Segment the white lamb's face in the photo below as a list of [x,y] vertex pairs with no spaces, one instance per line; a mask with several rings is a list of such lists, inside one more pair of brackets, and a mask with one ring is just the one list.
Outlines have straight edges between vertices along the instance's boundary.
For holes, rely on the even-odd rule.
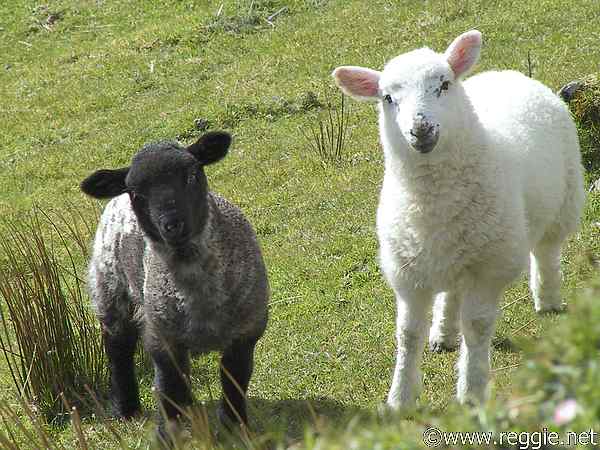
[[332,74],[336,83],[345,94],[362,101],[380,102],[386,130],[391,133],[393,142],[397,144],[406,143],[408,147],[423,154],[431,152],[450,130],[454,121],[452,116],[458,113],[452,98],[460,96],[459,81],[477,62],[481,46],[481,33],[475,29],[462,34],[453,41],[444,53],[437,53],[427,48],[418,49],[392,59],[382,72],[359,66],[342,66],[335,69]]
[[431,152],[447,129],[452,120],[452,109],[449,105],[449,99],[453,93],[453,84],[455,80],[455,75],[443,56],[428,49],[420,49],[400,56],[390,61],[386,66],[380,77],[379,86],[382,101],[381,112],[386,116],[386,123],[396,126],[409,147],[423,154]]

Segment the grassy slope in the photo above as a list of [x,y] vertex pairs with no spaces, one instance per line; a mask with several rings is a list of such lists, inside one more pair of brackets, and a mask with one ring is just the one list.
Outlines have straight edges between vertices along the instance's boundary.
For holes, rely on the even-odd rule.
[[[0,4],[0,194],[1,214],[18,214],[36,203],[59,210],[65,201],[82,201],[76,184],[94,168],[124,165],[142,143],[166,137],[194,138],[193,119],[206,117],[213,128],[229,128],[237,138],[233,153],[226,161],[210,170],[211,186],[240,205],[257,228],[270,272],[273,295],[270,326],[257,351],[257,366],[250,393],[260,418],[258,428],[270,428],[278,421],[272,411],[279,411],[298,424],[308,414],[303,402],[313,398],[316,410],[335,415],[376,407],[384,398],[390,381],[394,350],[394,301],[377,268],[374,218],[382,171],[374,110],[370,105],[352,103],[352,138],[348,148],[352,162],[343,167],[323,167],[310,153],[299,129],[315,122],[316,111],[287,112],[279,98],[299,104],[308,91],[315,92],[323,103],[337,94],[328,75],[337,64],[358,64],[379,68],[392,56],[424,44],[441,51],[460,32],[477,26],[484,34],[485,44],[478,70],[507,68],[527,71],[528,51],[533,62],[533,75],[554,88],[597,69],[600,53],[597,27],[600,11],[597,1],[585,0],[574,9],[566,0],[485,2],[296,1],[254,1],[254,12],[248,13],[251,1],[224,2],[223,16],[215,22],[214,16],[222,2],[194,1],[129,2],[51,1],[50,12],[62,12],[50,33],[35,23],[48,17],[35,3],[11,0]],[[498,348],[493,357],[494,383],[499,397],[510,392],[511,375],[521,355],[505,343],[524,336],[537,336],[559,318],[535,319],[524,281],[518,283],[505,295],[507,307],[498,327]],[[455,354],[424,355],[425,391],[421,401],[435,411],[442,408],[453,398]],[[576,256],[597,249],[597,232],[589,224],[598,214],[598,205],[590,208],[586,227],[565,253],[565,293],[580,284],[590,269]],[[202,400],[218,395],[215,358],[206,358],[196,366],[196,396]],[[289,8],[270,26],[264,23],[257,29],[234,29],[253,13],[263,18],[285,5]],[[148,374],[142,390],[151,408]]]

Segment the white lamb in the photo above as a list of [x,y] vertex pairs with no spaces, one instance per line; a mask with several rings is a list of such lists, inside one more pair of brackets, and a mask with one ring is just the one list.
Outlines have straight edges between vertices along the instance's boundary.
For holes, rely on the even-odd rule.
[[460,81],[478,60],[482,41],[480,32],[473,30],[458,36],[443,55],[423,47],[392,59],[381,72],[354,66],[339,67],[333,73],[336,82],[345,93],[357,99],[379,102],[379,127],[385,158],[385,172],[377,216],[381,267],[397,298],[397,361],[387,403],[394,408],[409,412],[414,406],[420,384],[420,363],[425,342],[427,314],[436,295],[433,326],[430,335],[430,344],[434,350],[454,347],[460,330],[462,334],[457,395],[460,402],[485,400],[490,367],[490,344],[503,291],[526,267],[530,255],[531,285],[536,310],[540,312],[561,310],[560,283],[560,248],[566,237],[578,228],[585,197],[576,128],[564,103],[547,87],[515,71],[487,72]]

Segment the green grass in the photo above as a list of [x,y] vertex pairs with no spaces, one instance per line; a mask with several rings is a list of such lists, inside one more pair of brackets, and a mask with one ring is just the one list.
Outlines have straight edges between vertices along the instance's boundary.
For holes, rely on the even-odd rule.
[[[337,1],[329,0],[217,1],[52,1],[45,9],[35,2],[6,0],[0,8],[0,215],[18,220],[36,203],[46,210],[64,211],[66,203],[83,201],[77,183],[98,167],[121,167],[144,142],[176,136],[188,143],[201,133],[194,126],[195,119],[206,119],[211,129],[227,129],[236,136],[232,154],[208,173],[212,188],[240,205],[257,230],[265,256],[273,293],[269,328],[257,348],[256,368],[249,395],[256,432],[292,443],[306,440],[306,446],[319,437],[303,431],[306,422],[326,429],[329,423],[352,429],[351,436],[380,435],[396,439],[401,432],[418,440],[418,422],[402,422],[399,426],[347,424],[353,416],[368,415],[383,402],[390,383],[394,357],[394,299],[376,264],[375,210],[383,171],[374,107],[352,102],[346,151],[350,164],[326,166],[310,149],[302,132],[317,124],[329,99],[338,95],[329,75],[337,65],[352,64],[381,68],[386,59],[424,44],[441,51],[462,31],[475,27],[483,32],[485,42],[478,70],[513,69],[527,72],[530,53],[533,76],[554,88],[598,70],[600,55],[597,26],[600,8],[595,0],[580,1],[575,9],[567,0],[522,1]],[[518,281],[506,293],[492,361],[494,394],[500,404],[515,392],[514,374],[523,363],[521,341],[538,338],[565,320],[565,316],[536,318],[524,279]],[[595,269],[589,262],[599,255],[600,196],[591,194],[582,231],[570,241],[563,258],[565,297],[584,286]],[[456,355],[424,353],[424,391],[420,401],[425,417],[446,417],[453,406]],[[145,448],[150,422],[116,423],[92,416],[83,418],[84,433],[92,448],[112,448],[116,445],[104,423],[112,423],[131,448]],[[207,356],[193,366],[195,398],[208,402],[210,415],[219,391],[215,356]],[[1,399],[18,408],[8,372],[0,365]],[[69,447],[77,440],[74,428],[47,428],[55,441]],[[146,410],[152,410],[151,371],[142,373],[142,396]],[[284,7],[288,7],[269,24],[265,18]]]

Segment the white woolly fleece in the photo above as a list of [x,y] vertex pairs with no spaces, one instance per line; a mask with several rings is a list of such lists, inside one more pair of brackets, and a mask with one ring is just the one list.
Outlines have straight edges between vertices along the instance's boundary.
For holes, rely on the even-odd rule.
[[416,50],[392,59],[382,72],[347,66],[336,69],[333,76],[344,92],[360,100],[379,101],[379,129],[385,156],[385,172],[377,216],[377,229],[380,245],[380,262],[384,275],[396,294],[398,308],[397,325],[398,355],[388,405],[410,411],[418,394],[420,361],[426,337],[425,325],[433,297],[437,294],[430,344],[433,349],[455,348],[459,329],[463,335],[459,368],[458,399],[484,400],[489,371],[489,350],[500,298],[506,286],[522,272],[531,258],[531,286],[537,311],[548,311],[561,309],[559,264],[561,244],[578,226],[585,198],[577,131],[566,106],[549,88],[515,71],[486,72],[461,81],[478,59],[481,42],[481,34],[474,29],[458,37],[443,55],[427,49]]

